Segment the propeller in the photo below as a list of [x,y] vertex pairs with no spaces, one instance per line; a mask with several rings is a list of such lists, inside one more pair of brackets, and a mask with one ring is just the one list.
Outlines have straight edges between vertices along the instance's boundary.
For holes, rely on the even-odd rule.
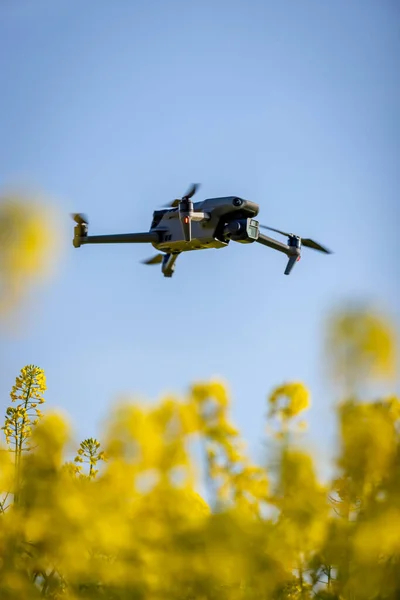
[[175,208],[178,207],[179,211],[179,219],[181,222],[185,241],[191,241],[191,222],[193,214],[193,202],[190,200],[199,188],[201,184],[193,183],[184,196],[180,199],[176,199],[171,203],[165,206],[171,208],[171,207]]
[[265,229],[273,231],[287,237],[290,241],[291,240],[299,238],[302,244],[300,245],[325,253],[329,254],[333,253],[330,250],[309,238],[301,238],[293,234],[281,231],[282,230],[277,229],[264,225],[259,224],[259,227]]
[[182,201],[184,199],[190,199],[196,192],[199,189],[200,185],[201,184],[195,183],[189,188],[189,189],[187,193],[182,197]]
[[332,251],[323,246],[311,239],[307,238],[302,238],[301,242],[303,246],[311,248],[324,253],[331,254],[332,254]]
[[164,255],[159,253],[159,254],[156,255],[148,259],[141,261],[144,264],[149,265],[153,265],[162,263]]
[[174,208],[178,207],[181,201],[185,199],[190,199],[196,192],[199,188],[201,184],[192,184],[187,193],[181,198],[176,199],[171,202],[164,205],[162,205],[166,208]]
[[89,223],[88,219],[86,215],[81,213],[72,213],[72,217],[75,222],[80,225],[88,225]]

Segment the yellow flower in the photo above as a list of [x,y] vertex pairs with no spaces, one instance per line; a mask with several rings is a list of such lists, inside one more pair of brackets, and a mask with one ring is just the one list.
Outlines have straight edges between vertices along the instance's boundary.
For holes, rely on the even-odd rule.
[[379,557],[386,556],[395,556],[400,554],[400,510],[396,507],[383,512],[376,517],[364,523],[361,523],[359,528],[355,535],[354,543],[357,554],[362,561],[372,561],[379,560]]
[[21,299],[32,280],[38,280],[49,275],[55,260],[59,253],[59,236],[56,231],[54,219],[47,204],[40,200],[24,195],[3,195],[0,199],[0,277],[3,283],[0,302],[7,311]]
[[277,415],[284,419],[290,419],[299,415],[303,411],[310,407],[310,394],[306,387],[301,383],[289,383],[276,388],[269,397],[270,411],[270,415]]
[[393,325],[385,318],[377,312],[361,308],[340,311],[333,315],[329,325],[327,339],[327,349],[332,370],[335,376],[354,388],[361,382],[381,378],[392,378],[396,371],[397,353],[396,343]]

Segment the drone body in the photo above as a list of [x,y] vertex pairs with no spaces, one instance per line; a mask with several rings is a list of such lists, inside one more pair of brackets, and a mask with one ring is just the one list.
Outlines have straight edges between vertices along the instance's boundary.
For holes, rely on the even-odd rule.
[[[211,248],[218,249],[228,246],[229,242],[250,243],[257,242],[286,254],[288,258],[285,274],[289,274],[295,263],[300,257],[302,245],[327,253],[331,252],[310,239],[306,239],[261,225],[253,218],[258,215],[259,206],[253,202],[234,196],[207,199],[201,202],[194,203],[190,200],[198,187],[196,183],[183,198],[174,201],[164,209],[154,211],[149,232],[111,235],[88,236],[88,220],[82,214],[73,214],[76,224],[73,245],[79,247],[84,244],[97,243],[149,243],[161,253],[143,262],[147,264],[161,264],[162,272],[165,277],[172,277],[177,259],[182,252]],[[270,229],[288,237],[287,245],[260,233],[259,228]]]

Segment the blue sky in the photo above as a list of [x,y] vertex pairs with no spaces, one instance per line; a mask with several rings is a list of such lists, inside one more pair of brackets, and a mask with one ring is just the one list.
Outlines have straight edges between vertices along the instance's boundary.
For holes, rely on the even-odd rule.
[[[122,394],[157,399],[163,392],[183,392],[192,381],[219,375],[229,382],[233,403],[232,414],[255,454],[261,453],[266,395],[276,385],[289,380],[302,380],[311,388],[310,437],[323,463],[334,432],[333,394],[326,381],[322,328],[329,309],[351,298],[375,303],[399,322],[398,209],[400,130],[400,12],[396,1],[279,2],[232,0],[120,2],[7,1],[0,5],[0,135],[0,186],[22,182],[45,190],[61,212],[63,233],[69,240],[54,282],[40,293],[18,336],[1,338],[1,404],[4,410],[13,380],[23,364],[34,363],[45,369],[48,381],[47,406],[59,406],[69,413],[78,438],[98,434],[112,402]],[[290,277],[284,277],[285,257],[256,244],[180,256],[173,279],[162,278],[159,268],[142,266],[140,260],[151,255],[153,248],[139,245],[72,247],[72,210],[89,214],[91,233],[148,230],[153,209],[183,193],[192,181],[202,182],[197,199],[235,194],[259,203],[261,222],[314,238],[336,251],[328,257],[307,250]]]

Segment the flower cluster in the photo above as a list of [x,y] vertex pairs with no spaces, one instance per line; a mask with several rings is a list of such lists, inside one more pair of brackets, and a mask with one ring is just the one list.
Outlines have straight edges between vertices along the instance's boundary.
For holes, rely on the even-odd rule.
[[[102,446],[95,438],[86,438],[80,445],[74,462],[66,462],[71,436],[65,421],[56,414],[45,414],[31,430],[31,451],[22,455],[18,499],[0,514],[0,597],[10,599],[56,598],[71,600],[92,598],[158,600],[284,600],[397,598],[400,592],[400,513],[397,502],[400,495],[400,423],[399,400],[393,397],[370,403],[347,400],[338,409],[340,441],[332,483],[320,483],[311,457],[295,441],[296,429],[288,439],[276,442],[274,459],[261,466],[252,463],[239,432],[231,423],[229,393],[223,382],[195,383],[184,398],[165,397],[157,405],[126,404],[115,407],[109,418]],[[309,405],[309,393],[303,385],[296,383],[277,387],[268,399],[272,420],[278,412],[284,422],[297,418]],[[44,378],[40,369],[28,366],[21,374],[12,393],[15,402],[27,399],[43,400]],[[13,454],[0,452],[0,492],[6,494]]]
[[28,365],[23,368],[18,376],[10,394],[13,405],[7,407],[5,424],[2,428],[5,434],[7,443],[13,451],[17,454],[29,449],[29,439],[32,433],[32,426],[35,426],[42,415],[39,405],[44,404],[44,399],[43,395],[46,389],[46,378],[43,370],[33,365]]
[[[95,468],[99,461],[105,460],[105,456],[104,451],[100,451],[100,442],[93,438],[87,438],[81,442],[80,446],[77,452],[77,454],[74,460],[75,463],[85,463],[89,465],[89,470],[88,477],[92,478],[96,476],[98,472]],[[81,473],[81,467],[79,466],[76,471],[77,472]]]

